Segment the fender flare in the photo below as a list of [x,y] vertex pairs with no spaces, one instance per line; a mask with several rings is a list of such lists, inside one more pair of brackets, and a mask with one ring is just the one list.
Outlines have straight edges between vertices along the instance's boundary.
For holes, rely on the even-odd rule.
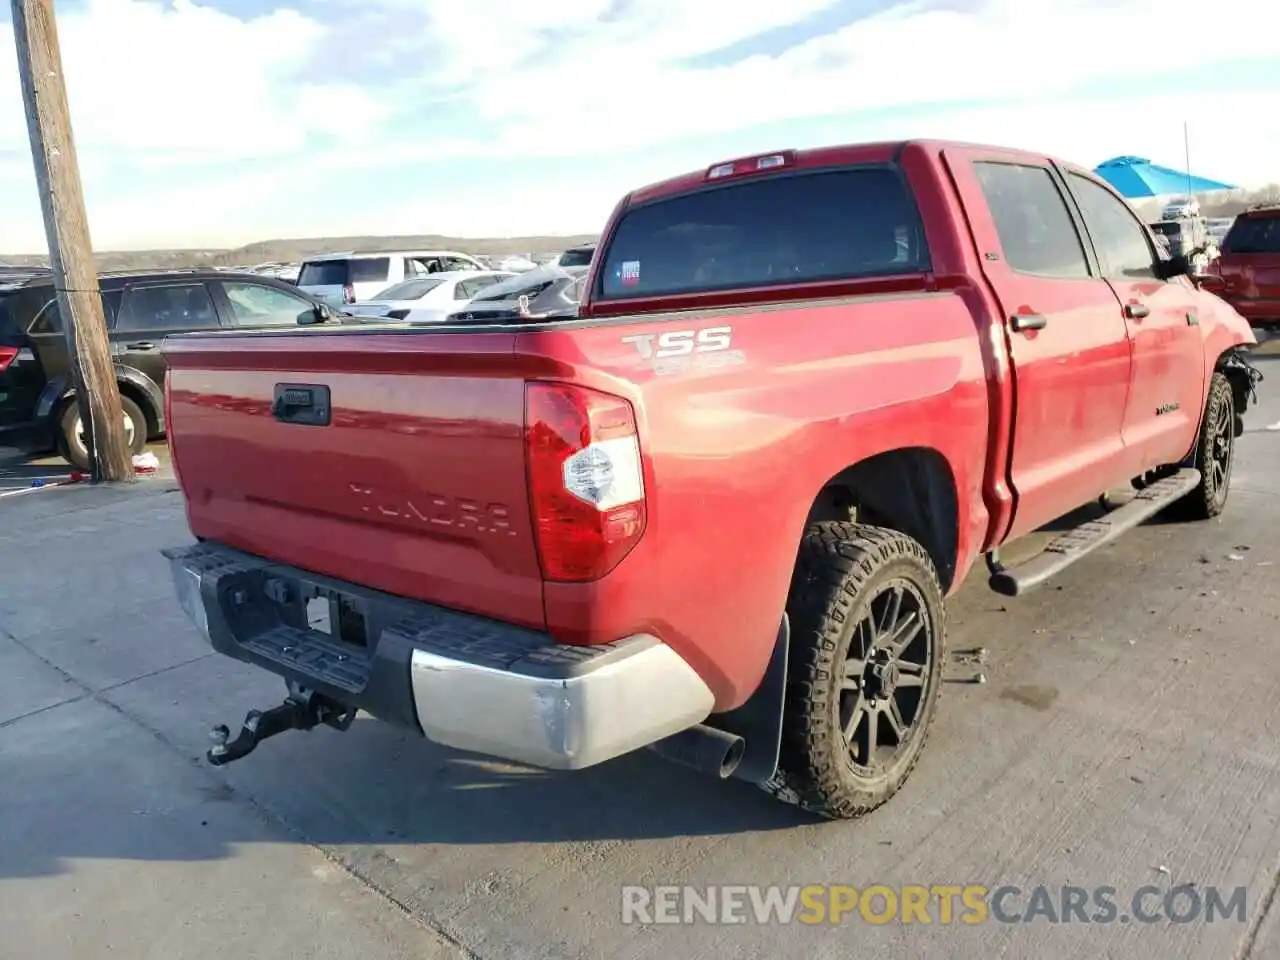
[[[146,401],[143,412],[154,418],[157,433],[165,433],[164,400],[163,388],[155,383],[150,377],[135,368],[116,363],[115,370],[118,384],[133,387]],[[63,403],[75,394],[75,389],[68,381],[68,375],[64,374],[49,381],[37,401],[35,413],[37,421],[56,427],[53,421]]]

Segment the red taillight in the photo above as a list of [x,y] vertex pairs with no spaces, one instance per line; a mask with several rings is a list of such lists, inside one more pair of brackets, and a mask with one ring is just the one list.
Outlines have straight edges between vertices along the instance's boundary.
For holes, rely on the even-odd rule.
[[16,358],[19,351],[17,347],[11,347],[0,345],[0,372],[4,372]]
[[344,302],[348,304],[353,304],[356,302],[356,298],[354,288],[352,284],[345,284],[343,290]]
[[602,578],[628,554],[644,534],[647,518],[643,475],[636,420],[627,400],[577,386],[532,382],[525,386],[525,440],[532,512],[543,576],[548,581],[586,582]]

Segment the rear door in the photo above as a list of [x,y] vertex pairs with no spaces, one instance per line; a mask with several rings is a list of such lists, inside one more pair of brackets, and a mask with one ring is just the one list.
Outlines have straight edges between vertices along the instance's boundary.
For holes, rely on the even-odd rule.
[[943,152],[965,205],[988,280],[1003,308],[1014,371],[1017,404],[1009,474],[1017,502],[1008,538],[1026,533],[1085,503],[1130,477],[1121,433],[1130,377],[1130,347],[1117,296],[1099,273],[1058,171],[1047,161],[1028,160],[1024,155],[974,149],[949,149]]
[[136,282],[125,287],[116,320],[110,334],[113,351],[119,363],[140,371],[158,385],[164,384],[165,364],[161,351],[162,339],[171,334],[220,329],[222,325],[207,283],[200,281]]
[[1135,473],[1181,460],[1192,447],[1200,420],[1205,388],[1204,342],[1196,311],[1194,286],[1182,277],[1168,282],[1157,278],[1157,253],[1147,230],[1127,203],[1106,187],[1073,170],[1066,175],[1069,186],[1078,201],[1105,277],[1118,297],[1133,350],[1132,386],[1124,410],[1123,440],[1134,458]]

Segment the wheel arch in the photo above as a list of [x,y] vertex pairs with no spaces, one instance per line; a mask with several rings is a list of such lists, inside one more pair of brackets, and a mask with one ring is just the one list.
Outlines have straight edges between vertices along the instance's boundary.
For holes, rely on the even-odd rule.
[[918,541],[932,559],[945,595],[951,591],[958,573],[960,523],[957,481],[948,459],[936,447],[910,446],[880,452],[848,465],[824,482],[814,497],[804,524],[804,530],[815,522],[856,518],[860,521],[900,532]]
[[1262,375],[1243,360],[1243,349],[1238,345],[1233,345],[1220,353],[1216,359],[1211,373],[1222,373],[1227,379],[1231,387],[1234,404],[1235,419],[1234,430],[1237,437],[1243,433],[1243,414],[1248,407],[1250,399],[1255,397],[1256,383],[1261,381]]
[[[165,431],[163,388],[154,383],[147,375],[130,367],[116,365],[117,385],[121,395],[129,397],[143,413],[146,419],[147,439],[153,439]],[[75,390],[67,377],[63,376],[47,385],[37,404],[37,419],[52,421],[56,425],[67,403],[75,396]]]

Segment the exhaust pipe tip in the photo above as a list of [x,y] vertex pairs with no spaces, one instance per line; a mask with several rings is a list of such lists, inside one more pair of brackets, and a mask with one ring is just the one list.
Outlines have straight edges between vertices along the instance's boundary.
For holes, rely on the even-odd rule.
[[699,724],[651,744],[649,749],[670,761],[722,779],[730,778],[737,769],[745,754],[745,740],[740,736],[711,727]]

